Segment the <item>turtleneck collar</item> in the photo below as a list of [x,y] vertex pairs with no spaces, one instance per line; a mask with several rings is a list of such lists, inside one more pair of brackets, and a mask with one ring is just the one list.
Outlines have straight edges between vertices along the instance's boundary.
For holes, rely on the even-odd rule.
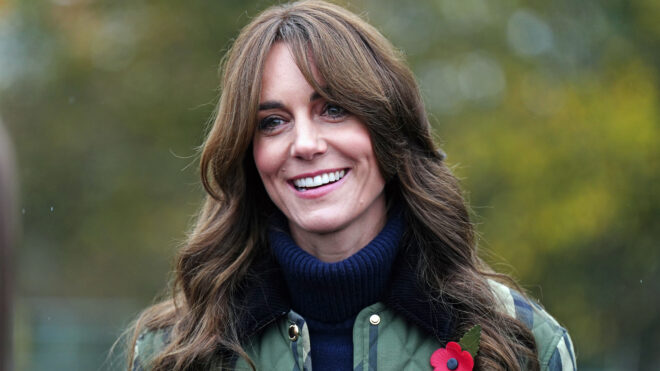
[[382,299],[387,288],[392,267],[403,232],[403,219],[400,210],[394,210],[384,228],[370,243],[353,255],[342,261],[334,263],[325,263],[300,248],[290,236],[286,218],[281,214],[272,218],[269,236],[272,251],[283,272],[293,309],[304,317],[326,323],[335,323],[348,320],[356,315],[361,309]]

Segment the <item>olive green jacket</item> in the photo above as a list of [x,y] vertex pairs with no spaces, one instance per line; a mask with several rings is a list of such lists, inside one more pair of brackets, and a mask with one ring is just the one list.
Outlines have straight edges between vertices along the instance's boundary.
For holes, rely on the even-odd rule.
[[[353,366],[355,371],[432,370],[429,360],[433,352],[445,344],[435,337],[414,324],[407,318],[380,301],[365,308],[357,315],[353,329]],[[257,370],[312,371],[314,362],[311,358],[309,333],[304,318],[290,310],[286,313],[273,321],[255,336],[248,339],[244,345]],[[543,371],[576,370],[574,349],[567,331],[539,306],[527,301],[517,292],[501,284],[491,280],[490,285],[498,302],[499,310],[517,319],[529,327],[535,338],[537,345],[539,362]],[[149,362],[166,344],[169,332],[163,329],[142,333],[135,347],[134,370],[149,370]],[[252,370],[244,359],[236,359],[227,367],[222,367],[220,361],[210,369]]]

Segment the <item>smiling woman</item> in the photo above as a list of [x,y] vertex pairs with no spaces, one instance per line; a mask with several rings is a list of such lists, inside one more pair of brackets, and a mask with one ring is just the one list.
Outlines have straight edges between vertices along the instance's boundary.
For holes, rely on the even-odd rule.
[[[302,249],[325,262],[336,262],[347,258],[362,248],[381,231],[386,222],[385,182],[380,172],[367,127],[360,119],[320,96],[307,81],[295,62],[294,56],[286,43],[278,42],[271,49],[264,64],[258,119],[260,123],[253,140],[253,153],[256,166],[270,199],[287,218],[292,236]],[[321,85],[326,85],[311,62],[313,76]]]
[[173,297],[145,311],[136,322],[129,368],[137,370],[259,369],[292,370],[466,370],[474,368],[488,370],[573,370],[575,366],[572,344],[566,331],[539,306],[526,299],[506,276],[496,274],[477,257],[472,226],[458,184],[432,140],[429,124],[415,79],[400,55],[380,33],[357,16],[340,7],[320,1],[305,1],[271,7],[246,25],[234,43],[223,65],[222,94],[214,124],[205,142],[201,160],[202,180],[209,195],[187,244],[179,253]]

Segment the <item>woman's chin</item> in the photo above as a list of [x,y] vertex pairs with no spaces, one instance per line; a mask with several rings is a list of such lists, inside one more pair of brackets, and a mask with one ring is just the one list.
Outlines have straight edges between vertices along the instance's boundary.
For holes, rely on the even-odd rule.
[[343,225],[337,218],[331,217],[317,217],[315,218],[310,218],[306,220],[290,222],[290,227],[294,234],[298,233],[324,235],[336,232],[342,229]]

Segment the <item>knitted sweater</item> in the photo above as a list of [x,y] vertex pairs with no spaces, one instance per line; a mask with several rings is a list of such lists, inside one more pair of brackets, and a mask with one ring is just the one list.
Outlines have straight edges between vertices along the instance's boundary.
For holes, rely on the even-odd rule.
[[382,231],[366,246],[345,260],[334,263],[325,263],[301,249],[290,236],[283,216],[274,219],[269,234],[271,248],[283,272],[289,294],[292,300],[292,309],[305,318],[310,332],[311,352],[317,370],[353,370],[353,346],[352,331],[356,316],[361,309],[381,300],[388,284],[392,266],[402,235],[403,226],[401,214],[396,212],[389,219]]

